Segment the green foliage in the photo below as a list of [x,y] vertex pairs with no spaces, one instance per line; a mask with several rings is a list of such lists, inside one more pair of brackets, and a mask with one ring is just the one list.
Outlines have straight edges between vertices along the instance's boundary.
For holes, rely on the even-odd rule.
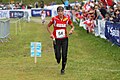
[[[49,4],[53,1],[57,3],[58,4],[62,4],[62,1],[60,0],[44,0],[44,3],[48,5]],[[36,3],[34,2],[37,1],[40,3],[41,0],[26,0],[22,0],[24,2],[22,3],[29,4],[31,3],[32,4]],[[10,2],[10,0],[3,0],[1,1],[6,3]],[[14,0],[16,2],[20,2],[21,0]],[[74,0],[70,0],[69,2],[74,2]],[[65,0],[63,0],[63,1],[64,1]]]
[[[96,37],[92,34],[87,34],[85,30],[83,28],[79,27],[75,24],[74,24],[76,28],[75,29],[74,34],[70,35],[69,38],[69,46],[67,66],[65,75],[60,75],[61,64],[58,65],[56,62],[53,49],[52,42],[46,28],[47,24],[41,24],[40,19],[41,18],[32,18],[32,21],[29,23],[22,21],[21,26],[22,24],[22,30],[20,31],[18,27],[18,33],[16,36],[16,29],[15,24],[11,23],[10,35],[11,39],[9,42],[1,43],[0,44],[0,80],[120,80],[120,48],[117,46],[111,46],[111,43],[105,40],[98,37]],[[38,41],[42,43],[42,57],[37,59],[37,64],[34,64],[34,58],[30,58],[30,42],[36,42]],[[51,20],[48,17],[47,20]],[[70,30],[70,27],[67,29]]]

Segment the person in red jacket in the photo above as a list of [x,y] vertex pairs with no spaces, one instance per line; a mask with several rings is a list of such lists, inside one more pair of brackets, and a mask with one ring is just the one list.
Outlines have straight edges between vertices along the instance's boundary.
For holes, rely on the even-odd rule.
[[[57,11],[58,15],[52,18],[49,23],[47,27],[47,29],[50,34],[50,36],[53,40],[54,50],[56,59],[58,64],[59,64],[61,60],[61,55],[62,57],[62,65],[61,74],[64,74],[65,70],[65,68],[67,60],[68,45],[68,37],[67,28],[66,30],[68,23],[71,27],[71,31],[70,29],[69,34],[72,34],[74,30],[74,26],[71,20],[69,19],[71,18],[66,17],[64,14],[64,8],[61,6],[60,5],[57,9]],[[51,32],[50,27],[53,23],[54,30],[52,31],[54,32]]]

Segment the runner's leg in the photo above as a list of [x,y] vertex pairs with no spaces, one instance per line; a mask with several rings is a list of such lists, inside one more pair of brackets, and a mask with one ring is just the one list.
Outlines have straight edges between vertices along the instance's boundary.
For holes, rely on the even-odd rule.
[[60,40],[56,40],[56,44],[54,44],[54,48],[55,56],[56,59],[58,64],[60,63],[61,57],[61,41]]
[[62,70],[64,70],[66,65],[67,59],[68,46],[68,38],[67,38],[63,40],[62,45]]

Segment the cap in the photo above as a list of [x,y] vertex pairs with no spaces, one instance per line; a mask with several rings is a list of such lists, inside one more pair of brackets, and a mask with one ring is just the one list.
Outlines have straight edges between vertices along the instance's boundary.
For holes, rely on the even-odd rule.
[[57,7],[57,12],[62,11],[64,11],[64,8],[62,6],[58,6],[60,7]]

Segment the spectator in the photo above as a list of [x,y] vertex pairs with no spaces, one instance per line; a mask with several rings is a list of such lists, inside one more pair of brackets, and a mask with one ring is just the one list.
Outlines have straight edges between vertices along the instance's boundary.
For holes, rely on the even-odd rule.
[[30,4],[28,5],[28,9],[30,9],[34,7],[32,6],[34,5]]
[[24,4],[22,4],[21,8],[24,9],[26,8]]
[[92,33],[94,30],[94,16],[95,18],[94,11],[92,10],[88,12],[88,17],[87,15],[88,19],[88,21],[87,19],[85,24],[86,24],[87,33]]
[[107,12],[107,10],[102,6],[100,6],[100,11],[103,17],[105,18],[105,16]]
[[43,25],[45,22],[46,12],[45,14],[44,10],[42,10],[41,14],[40,14]]
[[95,5],[95,20],[99,19],[102,20],[103,18],[103,17],[97,5]]
[[105,19],[106,21],[110,21],[110,14],[108,13],[105,15]]
[[113,18],[113,22],[120,22],[120,10],[117,9],[114,14],[115,17]]
[[80,5],[78,1],[79,0],[77,0],[74,2],[76,3],[74,4],[79,6]]
[[68,10],[69,4],[69,0],[65,0],[65,1],[62,0],[63,3],[66,10]]
[[114,15],[114,10],[113,6],[110,6],[109,11],[108,10],[109,14]]
[[52,5],[56,5],[56,2],[53,1],[49,4]]
[[41,0],[40,5],[41,8],[44,8],[44,2],[45,1]]
[[34,6],[36,7],[34,8],[38,8],[38,2],[35,2]]

